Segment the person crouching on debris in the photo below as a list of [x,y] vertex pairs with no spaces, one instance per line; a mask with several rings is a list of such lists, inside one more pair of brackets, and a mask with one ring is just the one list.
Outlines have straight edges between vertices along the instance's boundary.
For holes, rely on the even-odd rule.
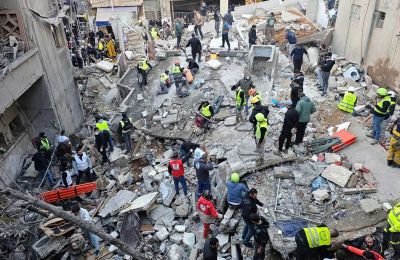
[[400,116],[397,120],[396,124],[393,128],[392,132],[392,136],[390,140],[390,144],[389,146],[387,158],[387,162],[388,166],[395,167],[400,167]]
[[237,85],[233,85],[231,88],[232,91],[235,91],[236,111],[235,109],[236,115],[236,123],[238,123],[244,120],[243,117],[242,113],[243,109],[246,105],[246,102],[245,93],[242,89],[240,85],[236,84]]
[[[71,210],[74,215],[85,221],[90,222],[94,224],[92,219],[89,213],[86,209],[82,208],[81,208],[77,205],[73,205],[75,206],[72,206]],[[95,255],[97,256],[99,253],[100,246],[99,245],[99,237],[96,235],[82,228],[82,231],[86,239],[90,241],[92,245],[95,249]]]
[[227,200],[229,207],[234,208],[238,207],[241,203],[244,195],[248,192],[248,188],[245,184],[240,182],[240,178],[239,174],[235,172],[231,174],[230,181],[227,182],[227,190],[228,188],[227,195]]
[[160,89],[157,93],[157,95],[161,95],[168,94],[168,89],[171,85],[171,82],[169,76],[169,72],[167,69],[165,72],[160,75]]
[[80,144],[76,149],[77,153],[73,156],[73,166],[74,170],[77,174],[76,184],[80,184],[80,180],[84,174],[86,178],[88,181],[94,181],[94,177],[93,179],[91,175],[92,167],[92,163],[88,155],[83,150],[84,145]]
[[329,256],[328,248],[330,248],[331,244],[331,238],[339,237],[339,232],[335,229],[330,229],[325,225],[323,224],[316,227],[309,227],[302,229],[297,233],[295,237],[295,241],[297,246],[297,253],[296,258],[297,260],[318,259],[319,256],[321,260],[322,259]]
[[264,147],[266,139],[267,132],[268,122],[264,115],[265,114],[259,113],[255,116],[257,122],[255,132],[255,134],[256,150],[258,154],[257,165],[261,165],[264,161],[264,157],[265,147]]
[[187,189],[187,185],[186,180],[184,174],[184,168],[183,163],[189,158],[184,156],[183,160],[179,159],[179,155],[178,152],[174,152],[174,153],[168,165],[168,171],[173,177],[174,184],[176,193],[179,197],[179,182],[181,185],[185,196],[186,198],[188,194]]
[[191,58],[189,58],[186,60],[188,63],[187,69],[188,68],[190,71],[191,69],[192,75],[196,74],[199,70],[199,66],[197,62]]
[[345,112],[350,113],[354,115],[354,107],[356,106],[357,100],[357,96],[353,93],[355,92],[355,88],[352,86],[350,86],[347,91],[343,94],[340,94],[338,95],[343,97],[338,105],[338,109],[339,109]]
[[125,145],[126,153],[131,153],[132,149],[132,143],[131,134],[133,126],[132,121],[132,119],[128,117],[126,112],[122,112],[122,118],[119,123],[118,132],[123,138]]
[[[205,133],[208,131],[206,130],[210,130],[209,126],[210,122],[211,119],[214,114],[214,112],[213,108],[208,101],[202,101],[198,108],[198,110],[200,113],[201,121],[199,124],[201,128],[205,129]],[[200,119],[199,120],[200,122]]]
[[210,192],[209,190],[205,190],[199,200],[198,200],[196,208],[198,209],[200,219],[203,224],[203,238],[207,240],[210,229],[210,225],[215,222],[213,221],[216,219],[222,219],[223,215],[218,213],[212,201],[212,197]]

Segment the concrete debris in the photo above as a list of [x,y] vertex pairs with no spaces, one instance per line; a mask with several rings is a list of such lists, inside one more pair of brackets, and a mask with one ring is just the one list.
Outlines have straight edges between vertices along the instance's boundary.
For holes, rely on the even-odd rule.
[[236,121],[236,117],[234,116],[230,116],[232,117],[225,118],[224,123],[225,126],[232,126],[236,124],[237,123]]
[[193,245],[194,247],[196,241],[196,237],[194,233],[190,233],[184,232],[183,234],[183,238],[182,240],[183,244],[189,248],[193,248]]
[[178,225],[174,226],[174,229],[178,232],[182,233],[185,232],[186,227],[183,225]]
[[169,235],[169,230],[168,232],[167,228],[164,227],[162,228],[157,232],[156,233],[155,235],[159,241],[164,241]]
[[190,212],[190,208],[189,204],[190,203],[184,202],[175,209],[175,215],[178,217],[186,217],[188,216]]
[[153,222],[155,223],[159,223],[161,224],[165,222],[166,223],[172,223],[175,217],[175,213],[173,209],[165,206],[161,204],[155,204],[150,208],[148,210],[148,215]]
[[209,67],[215,70],[216,70],[222,67],[222,63],[220,61],[216,60],[212,60],[214,59],[210,60],[205,64]]
[[330,181],[340,186],[341,187],[345,187],[350,178],[353,173],[345,168],[344,167],[335,165],[336,164],[331,164],[323,171],[321,176]]
[[111,72],[114,67],[114,64],[108,61],[102,60],[104,61],[101,61],[97,63],[96,64],[96,68],[98,68],[100,70],[104,71],[108,73]]
[[183,248],[180,246],[176,244],[173,244],[169,249],[168,253],[167,254],[167,260],[188,260],[188,258]]
[[363,199],[359,201],[360,208],[366,213],[368,214],[382,209],[382,207],[378,201],[374,199]]
[[98,215],[104,218],[110,215],[117,214],[119,209],[123,209],[123,207],[130,204],[137,196],[137,194],[133,192],[126,190],[120,190],[110,199],[108,201],[101,210]]
[[170,206],[176,194],[175,188],[173,182],[169,180],[166,180],[162,182],[159,187],[159,190],[161,194],[162,201],[165,206]]
[[330,195],[329,196],[329,191],[325,189],[317,189],[317,190],[312,192],[313,195],[315,199],[316,200],[320,202],[322,202],[328,199],[329,199]]
[[159,192],[153,192],[139,197],[132,202],[131,201],[130,206],[121,211],[120,214],[134,210],[135,211],[145,210],[149,208],[155,201],[157,199],[158,193]]
[[228,234],[219,234],[215,237],[218,239],[220,247],[223,247],[229,243],[229,238],[230,238]]
[[340,162],[341,160],[341,156],[337,154],[333,153],[325,153],[325,162],[328,164],[334,164],[332,163]]
[[173,233],[175,234],[171,235],[169,239],[172,241],[170,242],[172,242],[179,245],[182,241],[183,237],[183,234],[181,233]]

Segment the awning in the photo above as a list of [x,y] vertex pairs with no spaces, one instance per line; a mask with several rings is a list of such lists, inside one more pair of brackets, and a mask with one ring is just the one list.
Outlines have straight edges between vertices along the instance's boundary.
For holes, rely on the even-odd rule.
[[110,21],[112,17],[117,17],[121,15],[129,13],[138,12],[138,8],[134,6],[130,7],[122,7],[106,8],[97,8],[96,21],[96,26],[111,26]]

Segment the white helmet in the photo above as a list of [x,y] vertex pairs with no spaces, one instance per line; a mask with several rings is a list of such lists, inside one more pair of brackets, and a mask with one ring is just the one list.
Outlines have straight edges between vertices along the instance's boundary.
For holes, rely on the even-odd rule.
[[389,95],[393,98],[397,97],[396,96],[396,93],[393,91],[388,91],[388,95]]
[[348,88],[349,93],[350,92],[355,92],[356,91],[355,87],[351,86]]

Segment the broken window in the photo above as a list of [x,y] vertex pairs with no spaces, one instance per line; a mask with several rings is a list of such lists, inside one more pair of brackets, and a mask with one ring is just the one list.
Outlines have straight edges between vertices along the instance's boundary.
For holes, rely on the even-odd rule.
[[354,22],[358,22],[360,20],[361,6],[353,4],[352,6],[351,13],[351,21]]
[[383,28],[384,22],[386,15],[386,14],[387,13],[383,12],[378,11],[377,13],[376,28]]
[[12,134],[15,138],[19,137],[24,131],[25,130],[24,125],[23,125],[19,115],[18,115],[9,123],[9,127]]

